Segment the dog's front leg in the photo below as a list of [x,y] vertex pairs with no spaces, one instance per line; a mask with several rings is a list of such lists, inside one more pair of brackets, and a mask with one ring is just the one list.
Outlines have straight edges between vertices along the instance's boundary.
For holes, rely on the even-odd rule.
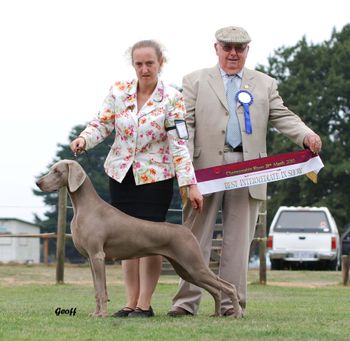
[[106,286],[105,261],[105,254],[102,250],[94,254],[89,255],[90,264],[94,283],[96,304],[96,308],[95,312],[89,315],[96,317],[105,317],[108,315],[107,308],[107,304],[108,298]]
[[95,291],[95,296],[96,306],[95,311],[96,312],[88,314],[91,316],[97,316],[100,310],[100,308],[99,301],[97,297],[96,286],[96,279],[95,272],[93,267],[92,260],[89,258],[88,258],[91,271],[93,282],[94,287]]

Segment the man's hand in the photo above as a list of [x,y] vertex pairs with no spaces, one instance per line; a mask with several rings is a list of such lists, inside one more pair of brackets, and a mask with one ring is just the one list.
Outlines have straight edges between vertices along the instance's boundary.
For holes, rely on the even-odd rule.
[[322,142],[319,136],[318,135],[313,133],[314,134],[309,134],[305,136],[303,143],[304,145],[310,149],[313,153],[318,154],[321,150],[322,146]]

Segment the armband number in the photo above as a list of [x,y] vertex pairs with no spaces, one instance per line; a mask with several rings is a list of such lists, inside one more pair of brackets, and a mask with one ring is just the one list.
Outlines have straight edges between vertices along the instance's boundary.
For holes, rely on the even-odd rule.
[[182,139],[188,140],[189,136],[186,121],[184,120],[175,120],[175,125],[178,137]]
[[184,120],[175,120],[175,126],[170,127],[166,128],[166,131],[170,131],[171,130],[176,129],[177,134],[180,139],[183,139],[188,140],[189,138],[189,136],[186,121]]

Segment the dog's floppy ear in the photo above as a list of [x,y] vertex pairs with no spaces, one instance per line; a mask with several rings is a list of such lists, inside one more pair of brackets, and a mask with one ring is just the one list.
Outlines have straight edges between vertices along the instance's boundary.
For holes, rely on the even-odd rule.
[[86,174],[82,167],[75,161],[69,161],[68,164],[69,173],[68,176],[68,187],[70,192],[74,192],[82,185],[86,178]]

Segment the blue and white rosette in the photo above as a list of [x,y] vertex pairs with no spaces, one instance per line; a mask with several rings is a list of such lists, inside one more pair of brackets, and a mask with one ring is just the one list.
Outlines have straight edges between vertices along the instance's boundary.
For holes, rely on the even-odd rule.
[[241,90],[237,92],[236,96],[236,100],[242,105],[244,109],[245,129],[246,133],[248,134],[252,134],[252,127],[250,118],[250,114],[249,107],[253,102],[253,97],[251,93],[249,91],[245,90]]

